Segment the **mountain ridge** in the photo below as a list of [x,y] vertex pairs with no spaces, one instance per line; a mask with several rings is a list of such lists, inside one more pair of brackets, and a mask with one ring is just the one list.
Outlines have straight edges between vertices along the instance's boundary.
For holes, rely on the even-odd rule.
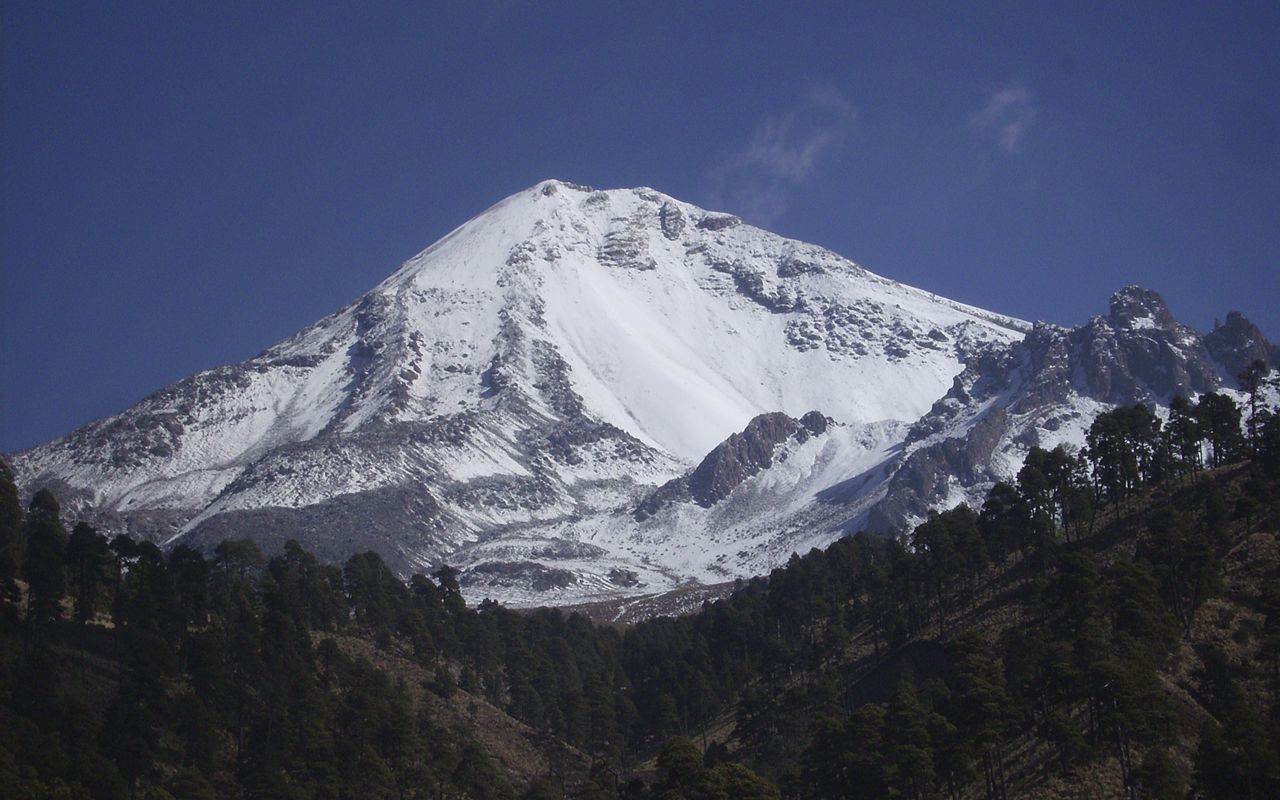
[[[425,249],[360,298],[244,362],[195,373],[124,411],[13,457],[23,491],[48,485],[73,509],[107,530],[158,541],[211,547],[222,538],[250,532],[269,546],[294,537],[333,561],[371,547],[404,573],[455,562],[471,594],[542,605],[549,591],[566,600],[663,590],[689,581],[714,582],[769,570],[795,550],[818,546],[869,522],[887,529],[982,488],[1000,469],[986,464],[1008,431],[1000,428],[988,453],[972,452],[966,487],[894,493],[893,477],[908,474],[924,439],[963,440],[979,422],[964,383],[999,385],[1029,338],[1054,339],[1053,326],[1033,325],[890,281],[824,248],[787,239],[646,188],[603,191],[546,180],[495,204]],[[812,412],[831,423],[804,441],[774,442],[778,456],[748,458],[694,504],[657,506],[642,519],[631,513],[765,414],[795,419]],[[1134,289],[1091,338],[1056,345],[1086,351],[1074,364],[1108,365],[1132,343],[1176,323],[1156,294]],[[1219,357],[1271,345],[1245,319],[1231,317],[1214,344]],[[1170,385],[1217,386],[1227,374],[1203,345],[1194,346],[1197,382],[1175,378]],[[1108,379],[1124,383],[1132,365],[1115,361]],[[1094,398],[1084,405],[1121,400],[1122,390]],[[948,404],[971,409],[943,420]],[[1199,337],[1177,326],[1169,337]],[[1061,394],[1057,377],[1043,386]],[[511,583],[528,576],[528,591]]]

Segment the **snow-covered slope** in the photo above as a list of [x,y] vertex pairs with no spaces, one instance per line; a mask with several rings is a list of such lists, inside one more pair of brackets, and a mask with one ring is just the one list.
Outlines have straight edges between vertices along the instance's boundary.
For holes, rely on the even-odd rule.
[[[373,548],[405,573],[448,562],[461,566],[468,592],[530,603],[659,590],[687,580],[714,581],[766,571],[796,550],[826,543],[861,521],[910,517],[924,504],[956,500],[1001,470],[1019,430],[982,421],[1018,402],[1034,406],[1034,350],[1048,329],[961,304],[882,278],[823,248],[786,239],[647,189],[599,191],[549,180],[505,199],[423,251],[358,300],[244,363],[200,372],[117,414],[12,458],[23,490],[50,486],[70,511],[107,529],[164,542],[208,546],[227,536],[253,535],[271,548],[292,537],[330,559]],[[930,447],[985,431],[996,442],[954,492],[896,490]],[[1132,308],[1124,329],[1147,337],[1170,328],[1158,309]],[[1083,364],[1106,362],[1119,340],[1098,327]],[[1086,381],[1068,405],[1118,402]],[[1216,359],[1243,357],[1223,338]],[[1049,424],[1039,411],[1028,416],[1028,431]],[[1167,338],[1199,341],[1194,331],[1176,329]],[[1104,381],[1122,389],[1126,366]]]
[[[629,514],[646,493],[689,470],[721,442],[760,414],[821,412],[841,433],[807,445],[814,487],[791,487],[788,508],[803,506],[847,468],[881,456],[894,431],[925,413],[972,356],[1022,337],[1025,323],[950,301],[872,274],[832,252],[755,229],[730,215],[708,212],[648,189],[600,191],[551,180],[503,200],[427,248],[359,300],[244,363],[201,372],[145,399],[136,406],[12,458],[23,487],[52,486],[73,510],[107,528],[166,542],[209,543],[222,536],[252,534],[271,544],[291,535],[332,558],[373,546],[405,570],[428,567],[528,527],[534,537],[595,515]],[[663,568],[666,580],[705,574],[706,565],[682,556]],[[576,528],[569,533],[588,544],[591,534]]]
[[1031,447],[1080,449],[1096,415],[1117,406],[1141,403],[1161,409],[1176,395],[1192,397],[1215,390],[1243,399],[1235,377],[1254,359],[1280,364],[1280,349],[1270,344],[1256,327],[1236,311],[1228,314],[1228,323],[1204,336],[1175,320],[1157,292],[1130,285],[1113,294],[1107,316],[1096,316],[1077,329],[1037,323],[1022,341],[971,360],[945,397],[912,427],[889,469],[893,475],[860,522],[871,529],[890,530],[923,518],[928,510],[967,502],[977,507],[994,481],[1013,479]]

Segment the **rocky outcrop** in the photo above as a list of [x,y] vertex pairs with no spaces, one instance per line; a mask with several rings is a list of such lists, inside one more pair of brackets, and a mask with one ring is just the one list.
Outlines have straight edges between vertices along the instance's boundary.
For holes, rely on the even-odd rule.
[[539,592],[565,588],[577,582],[577,578],[572,571],[551,567],[530,561],[516,562],[487,562],[475,565],[460,576],[461,585],[471,587],[482,586],[491,588],[518,587],[527,587]]
[[645,232],[641,226],[633,225],[624,228],[612,230],[606,234],[604,241],[598,251],[598,259],[600,263],[618,268],[644,271],[655,270],[658,264],[648,253],[644,236]]
[[713,231],[719,231],[734,227],[742,224],[742,220],[735,215],[719,213],[707,213],[697,222],[697,227],[704,230]]
[[679,240],[685,229],[686,223],[686,218],[678,206],[670,202],[663,202],[659,214],[660,225],[663,235],[670,240]]
[[1059,443],[1082,444],[1082,440],[1073,442],[1063,430],[1081,431],[1089,422],[1081,409],[1136,404],[1165,404],[1176,395],[1190,396],[1236,385],[1232,378],[1252,360],[1277,351],[1247,319],[1232,311],[1226,324],[1203,336],[1174,318],[1157,292],[1130,285],[1113,294],[1108,315],[1096,317],[1074,330],[1038,322],[1020,343],[993,349],[970,360],[945,397],[911,428],[905,450],[893,467],[884,496],[867,513],[867,524],[872,530],[896,531],[923,517],[929,509],[955,502],[956,497],[980,498],[995,480],[1010,478],[1007,465],[1019,463],[1031,446],[1052,447]]
[[772,465],[777,447],[790,439],[801,442],[826,430],[828,420],[815,410],[796,420],[779,412],[764,414],[755,417],[742,432],[733,434],[709,454],[688,477],[689,492],[693,500],[701,506],[708,507],[724,497],[745,480]]
[[1204,344],[1212,356],[1223,368],[1229,377],[1237,379],[1247,366],[1256,360],[1261,360],[1273,369],[1280,368],[1280,347],[1269,343],[1259,328],[1238,311],[1232,311],[1227,314],[1225,323],[1217,326],[1204,337]]
[[633,512],[638,520],[648,519],[663,507],[673,503],[691,501],[703,507],[710,507],[730,494],[737,486],[771,466],[779,455],[779,448],[788,443],[802,443],[812,437],[826,432],[831,420],[816,411],[810,411],[797,420],[780,412],[766,413],[753,418],[741,432],[733,434],[715,448],[688,474],[672,480],[648,494]]
[[1081,371],[1085,385],[1077,387],[1095,399],[1118,405],[1139,402],[1167,402],[1174,394],[1190,394],[1210,391],[1218,385],[1218,372],[1198,332],[1175,321],[1158,293],[1131,285],[1113,294],[1109,316],[1095,318],[1072,333],[1069,354]]
[[963,437],[947,438],[913,450],[904,457],[889,480],[885,497],[873,507],[867,517],[866,529],[875,533],[893,533],[905,527],[907,523],[925,517],[930,509],[936,508],[951,495],[956,487],[969,487],[988,484],[997,478],[991,466],[991,457],[1009,430],[1009,419],[1004,409],[997,408],[983,416]]
[[774,313],[785,313],[804,307],[805,301],[802,293],[797,292],[791,285],[769,280],[762,271],[739,261],[725,261],[713,260],[708,263],[712,269],[731,276],[738,292],[764,308]]

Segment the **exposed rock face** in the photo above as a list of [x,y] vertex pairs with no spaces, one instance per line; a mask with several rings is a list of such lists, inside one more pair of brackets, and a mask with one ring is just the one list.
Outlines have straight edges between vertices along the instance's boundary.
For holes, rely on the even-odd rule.
[[1131,286],[1120,290],[1111,298],[1111,311],[1107,318],[1095,318],[1072,335],[1069,354],[1084,372],[1089,396],[1115,404],[1167,400],[1175,394],[1201,393],[1218,386],[1218,370],[1198,333],[1174,320],[1161,298],[1153,291]]
[[1135,285],[1131,285],[1118,290],[1109,300],[1109,319],[1115,327],[1130,330],[1155,329],[1167,331],[1183,327],[1173,318],[1162,298],[1157,292]]
[[1254,360],[1261,360],[1273,369],[1280,368],[1280,347],[1269,343],[1258,327],[1237,311],[1232,311],[1227,314],[1225,323],[1217,327],[1204,337],[1204,343],[1214,359],[1220,364],[1231,378],[1237,378]]
[[733,434],[710,453],[688,477],[689,495],[701,506],[708,507],[723,498],[745,480],[772,465],[776,449],[790,438],[803,443],[809,436],[825,432],[828,422],[820,413],[810,411],[798,421],[777,411],[755,417],[742,432]]
[[670,240],[679,240],[684,232],[686,222],[686,218],[678,206],[670,202],[663,202],[659,213],[661,229],[664,236]]
[[[647,245],[647,219],[643,216],[639,216],[629,221],[627,225],[611,230],[606,234],[598,252],[598,258],[600,263],[620,268],[645,271],[657,269],[657,263],[650,254]],[[659,212],[660,222],[664,235],[669,231],[683,230],[683,217],[676,217],[677,211],[668,212],[664,204],[664,210]]]
[[830,420],[817,411],[810,411],[797,420],[780,412],[758,415],[740,432],[731,435],[713,450],[688,474],[674,479],[649,493],[637,506],[633,513],[638,520],[647,519],[663,507],[672,503],[692,501],[706,509],[728,496],[737,486],[771,466],[779,455],[780,448],[789,442],[802,443],[827,431]]
[[872,530],[895,530],[923,517],[930,508],[952,504],[960,497],[978,501],[994,480],[1009,478],[1031,446],[1083,445],[1084,432],[1096,413],[1111,407],[1139,403],[1165,405],[1176,395],[1190,396],[1236,386],[1232,376],[1253,358],[1276,351],[1255,326],[1235,311],[1228,315],[1228,323],[1205,337],[1174,319],[1157,292],[1132,285],[1117,292],[1111,299],[1110,313],[1071,330],[1038,322],[1022,341],[971,359],[948,393],[910,431],[907,448],[895,466],[884,497],[870,509],[867,519]]
[[460,577],[462,584],[468,586],[482,585],[489,589],[516,586],[529,587],[536,591],[541,592],[568,587],[578,581],[574,573],[565,569],[550,568],[536,562],[528,561],[517,562],[488,562],[476,566]]
[[714,213],[703,215],[697,224],[699,228],[710,231],[719,231],[738,226],[743,222],[739,217],[729,214],[721,214]]
[[292,536],[332,560],[373,548],[404,574],[449,562],[460,569],[470,594],[536,604],[651,591],[766,572],[789,556],[863,526],[898,527],[934,507],[973,498],[1012,469],[1029,446],[1079,441],[1097,409],[1214,389],[1254,358],[1276,355],[1257,329],[1236,314],[1207,338],[1176,322],[1155,293],[1131,286],[1117,293],[1108,314],[1075,329],[1025,323],[892,282],[820,247],[789,240],[648,189],[608,191],[550,180],[498,203],[424,251],[355,302],[242,364],[209,369],[152,395],[130,409],[12,458],[22,491],[52,487],[71,516],[154,541],[211,546],[222,537],[253,535],[271,547]]
[[985,485],[994,479],[991,460],[996,448],[1009,431],[1008,414],[1002,409],[997,408],[982,417],[963,437],[945,438],[911,452],[892,473],[884,498],[873,507],[866,524],[867,529],[876,533],[892,533],[925,516],[929,510],[946,504],[955,488]]
[[731,262],[721,261],[710,261],[711,268],[731,276],[738,292],[771,312],[783,313],[804,307],[804,295],[798,295],[793,288],[787,285],[769,281],[760,267],[735,260]]

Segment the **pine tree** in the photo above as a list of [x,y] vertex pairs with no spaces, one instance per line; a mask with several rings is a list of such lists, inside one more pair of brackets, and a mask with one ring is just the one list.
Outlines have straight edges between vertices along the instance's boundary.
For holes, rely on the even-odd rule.
[[1213,391],[1202,396],[1197,403],[1195,414],[1197,423],[1211,449],[1210,465],[1216,467],[1228,463],[1236,457],[1242,443],[1241,426],[1241,411],[1233,399]]
[[20,502],[12,471],[8,464],[0,457],[0,602],[15,602],[18,598],[16,580],[23,558],[22,536],[23,516]]
[[935,768],[930,741],[927,710],[921,703],[919,697],[910,682],[902,681],[899,685],[888,707],[886,718],[886,739],[888,743],[888,758],[896,777],[894,781],[904,795],[919,800],[929,792],[935,777]]
[[23,573],[29,587],[28,618],[38,621],[58,620],[62,616],[61,601],[65,593],[64,556],[68,536],[60,520],[60,508],[52,493],[42,488],[33,497],[28,512],[25,536],[27,542]]
[[1195,415],[1195,407],[1184,395],[1178,395],[1171,400],[1169,408],[1170,414],[1167,428],[1170,439],[1170,445],[1179,465],[1185,472],[1194,473],[1202,466],[1202,450],[1203,436]]
[[1260,359],[1254,359],[1241,373],[1238,377],[1239,386],[1249,395],[1250,416],[1247,423],[1248,429],[1248,439],[1251,453],[1256,455],[1258,451],[1259,412],[1258,405],[1262,388],[1270,371],[1268,365]]
[[82,625],[87,624],[98,610],[102,591],[111,579],[111,571],[116,562],[106,539],[87,523],[79,522],[73,529],[67,544],[65,559],[73,577],[72,592],[75,602],[75,619]]

